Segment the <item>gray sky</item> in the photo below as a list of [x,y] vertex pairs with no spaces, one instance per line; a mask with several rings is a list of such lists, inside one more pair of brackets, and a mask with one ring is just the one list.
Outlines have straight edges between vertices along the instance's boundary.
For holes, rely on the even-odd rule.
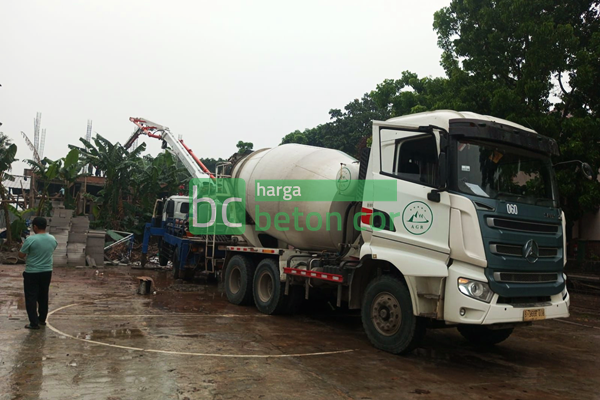
[[[4,1],[0,3],[0,113],[1,131],[10,136],[19,147],[18,159],[33,158],[19,132],[24,131],[33,142],[33,120],[37,111],[42,112],[42,128],[48,129],[44,155],[54,160],[67,154],[67,143],[79,144],[79,137],[85,136],[87,120],[93,119],[93,130],[113,141],[125,142],[135,126],[127,120],[130,116],[143,117],[171,128],[201,157],[227,157],[233,153],[238,140],[253,142],[256,148],[277,146],[284,135],[297,129],[303,130],[328,121],[330,108],[340,108],[371,90],[386,78],[399,78],[402,70],[410,70],[422,76],[443,76],[439,63],[440,53],[432,27],[433,12],[449,4],[450,0],[344,1],[137,1],[54,1]],[[156,154],[160,149],[160,142],[147,138],[149,153]],[[12,173],[21,174],[23,164],[17,164]]]

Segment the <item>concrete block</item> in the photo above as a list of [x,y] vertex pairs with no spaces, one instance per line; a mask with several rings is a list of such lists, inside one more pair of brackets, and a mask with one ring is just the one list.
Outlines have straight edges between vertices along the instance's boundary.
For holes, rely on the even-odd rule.
[[[86,252],[86,256],[88,256],[95,259],[97,264],[100,264],[104,259],[104,252],[100,252],[94,251],[96,252]],[[98,261],[99,259],[100,261],[100,262]]]
[[93,237],[102,237],[106,236],[106,232],[105,231],[91,230],[90,229],[89,235]]
[[68,243],[67,248],[67,253],[70,254],[82,254],[85,252],[85,248],[86,248],[85,244],[77,243]]
[[67,256],[53,256],[53,265],[56,266],[66,266],[68,262]]
[[87,243],[87,247],[91,249],[98,249],[102,251],[104,251],[104,242],[102,241],[92,241],[88,239],[86,243]]
[[53,227],[59,227],[65,229],[69,229],[70,223],[68,220],[60,220],[53,222],[52,228]]
[[87,235],[84,233],[75,232],[71,232],[68,236],[68,242],[71,243],[79,243],[86,244],[87,242]]

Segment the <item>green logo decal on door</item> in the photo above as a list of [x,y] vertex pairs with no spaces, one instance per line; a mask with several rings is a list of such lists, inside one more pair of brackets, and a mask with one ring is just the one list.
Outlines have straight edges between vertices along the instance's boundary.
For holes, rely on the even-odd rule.
[[402,219],[404,226],[409,233],[416,235],[421,235],[427,232],[431,228],[433,221],[433,213],[430,207],[426,203],[419,201],[415,201],[408,204],[403,211]]

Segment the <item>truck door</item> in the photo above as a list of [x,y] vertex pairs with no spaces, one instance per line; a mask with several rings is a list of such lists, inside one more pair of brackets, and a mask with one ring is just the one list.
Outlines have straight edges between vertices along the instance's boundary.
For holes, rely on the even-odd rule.
[[389,124],[374,122],[373,130],[372,156],[370,165],[371,179],[396,182],[397,201],[381,201],[381,186],[374,185],[375,201],[365,203],[368,210],[372,204],[372,215],[370,221],[373,230],[372,237],[372,244],[380,243],[386,247],[391,247],[390,241],[410,245],[443,253],[449,254],[449,229],[450,201],[447,192],[441,192],[438,201],[432,195],[433,201],[428,199],[428,194],[438,187],[439,173],[440,136],[438,130],[406,127],[394,127]]
[[175,208],[175,204],[174,200],[170,199],[166,202],[166,206],[164,209],[163,219],[166,221],[170,218],[174,218]]

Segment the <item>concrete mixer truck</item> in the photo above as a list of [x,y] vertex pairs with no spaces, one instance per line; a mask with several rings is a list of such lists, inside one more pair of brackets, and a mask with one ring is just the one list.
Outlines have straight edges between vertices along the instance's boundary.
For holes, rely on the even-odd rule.
[[[337,150],[292,144],[235,155],[208,177],[195,164],[189,198],[168,198],[169,207],[155,213],[154,223],[147,226],[147,233],[170,226],[173,238],[164,241],[179,271],[200,270],[221,275],[228,301],[234,304],[253,304],[264,314],[291,313],[316,290],[330,295],[338,305],[360,310],[366,335],[376,348],[400,355],[412,351],[429,327],[456,327],[467,340],[480,344],[496,344],[508,338],[515,328],[543,319],[569,317],[569,300],[563,269],[565,262],[565,219],[560,207],[551,157],[559,152],[556,142],[525,127],[505,120],[469,112],[435,111],[399,117],[384,121],[373,121],[372,147],[363,151],[359,161]],[[173,142],[169,129],[141,119],[138,132]],[[189,213],[174,219],[179,201]]]

